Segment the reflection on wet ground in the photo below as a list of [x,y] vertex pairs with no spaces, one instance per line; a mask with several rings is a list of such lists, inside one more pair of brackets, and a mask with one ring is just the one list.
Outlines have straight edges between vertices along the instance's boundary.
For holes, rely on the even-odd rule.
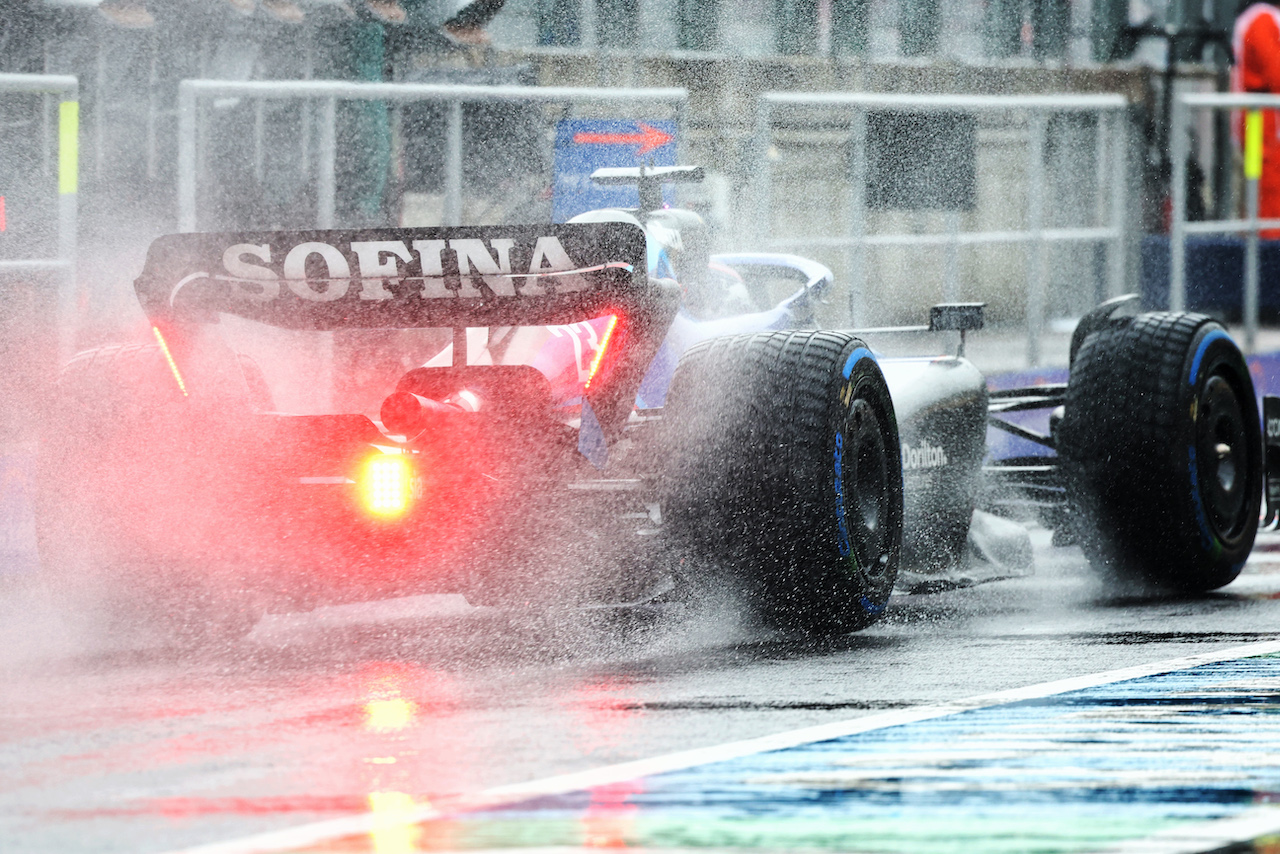
[[[415,850],[582,847],[937,852],[1092,851],[1159,835],[1170,851],[1206,825],[1249,812],[1256,822],[1260,806],[1280,800],[1280,653],[1220,662],[1019,702],[966,711],[742,757],[429,820],[408,829]],[[373,835],[352,835],[323,850],[385,852]],[[1270,818],[1280,826],[1280,807]]]
[[20,852],[163,851],[362,815],[377,833],[329,833],[307,850],[392,852],[491,845],[827,847],[890,850],[1012,850],[1049,832],[1052,851],[1072,834],[1078,849],[1239,808],[1280,788],[1267,763],[1246,767],[1250,748],[1229,727],[1246,725],[1255,755],[1280,754],[1272,724],[1272,676],[1260,671],[1181,687],[1169,701],[1154,682],[1133,692],[982,712],[949,723],[923,722],[798,751],[799,765],[753,758],[627,782],[615,780],[533,802],[406,826],[406,818],[441,811],[495,788],[825,723],[907,713],[923,705],[1271,638],[1280,579],[1269,550],[1224,592],[1202,600],[1116,601],[1101,594],[1073,553],[1041,551],[1036,576],[940,593],[895,597],[883,623],[846,638],[818,640],[753,630],[730,608],[633,621],[499,614],[441,596],[270,616],[241,643],[180,656],[152,647],[100,649],[38,602],[9,600],[0,627],[0,839]]

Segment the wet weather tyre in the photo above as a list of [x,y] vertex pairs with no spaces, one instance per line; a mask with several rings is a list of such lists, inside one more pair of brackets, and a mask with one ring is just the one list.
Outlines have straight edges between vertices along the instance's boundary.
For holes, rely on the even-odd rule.
[[73,579],[91,572],[96,564],[116,561],[117,536],[112,535],[129,508],[130,476],[140,476],[136,465],[138,432],[148,418],[173,407],[179,392],[160,382],[164,368],[159,348],[153,345],[105,346],[80,353],[65,366],[50,396],[37,459],[37,535],[45,574],[57,584],[76,583]]
[[1088,560],[1110,580],[1147,591],[1200,592],[1226,585],[1238,575],[1252,548],[1258,526],[1263,474],[1263,449],[1254,388],[1242,354],[1223,328],[1210,318],[1196,314],[1156,312],[1116,320],[1085,338],[1073,363],[1058,440],[1071,523]]
[[680,547],[724,571],[758,616],[777,627],[821,634],[857,631],[882,615],[896,577],[901,546],[903,515],[902,475],[896,419],[888,390],[875,358],[860,340],[838,332],[778,332],[714,339],[686,352],[672,381],[664,411],[669,451],[664,472],[664,523]]
[[186,420],[183,395],[156,345],[110,345],[79,353],[64,368],[51,396],[37,459],[36,518],[37,540],[45,584],[60,602],[79,613],[87,613],[104,634],[135,636],[143,629],[167,645],[188,648],[243,635],[252,628],[257,616],[247,603],[212,596],[197,570],[159,559],[131,533],[138,520],[156,516],[156,496],[165,494],[169,474],[161,460],[197,456],[200,445],[209,441]]

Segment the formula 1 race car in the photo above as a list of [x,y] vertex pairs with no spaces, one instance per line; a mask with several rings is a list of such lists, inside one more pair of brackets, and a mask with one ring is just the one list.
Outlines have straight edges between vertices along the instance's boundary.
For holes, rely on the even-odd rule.
[[[988,532],[1006,530],[979,508],[1034,510],[1106,572],[1165,588],[1202,591],[1231,581],[1252,548],[1263,485],[1263,446],[1250,375],[1238,350],[1215,321],[1197,315],[1153,313],[1121,318],[1112,304],[1090,314],[1077,330],[1069,384],[989,393],[982,373],[962,355],[885,359],[853,331],[812,330],[814,306],[831,282],[830,270],[806,258],[762,253],[705,257],[677,282],[666,250],[678,246],[682,215],[655,204],[657,182],[697,175],[677,169],[604,175],[641,184],[641,212],[599,212],[562,225],[171,235],[153,242],[136,289],[155,343],[103,347],[78,355],[62,373],[39,457],[38,532],[45,572],[53,587],[190,640],[247,630],[262,611],[430,592],[461,592],[473,604],[520,608],[627,606],[675,599],[709,587],[729,589],[769,624],[823,633],[857,630],[882,615],[902,563],[925,573],[966,561],[978,519]],[[936,305],[925,330],[966,332],[982,327],[981,304]],[[988,422],[1044,451],[987,460]],[[1018,420],[1033,408],[1048,414],[1047,432]]]

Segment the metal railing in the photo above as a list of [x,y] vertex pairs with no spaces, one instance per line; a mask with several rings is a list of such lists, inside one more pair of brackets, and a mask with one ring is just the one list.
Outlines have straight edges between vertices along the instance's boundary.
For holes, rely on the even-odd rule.
[[[75,336],[76,247],[79,139],[78,81],[75,76],[0,73],[0,94],[42,95],[42,114],[40,123],[47,168],[52,171],[53,157],[56,150],[58,204],[57,209],[57,256],[0,260],[0,274],[52,272],[58,275],[57,314],[58,355],[65,361],[73,353]],[[58,101],[55,120],[51,100],[54,96]]]
[[[762,95],[758,102],[756,137],[760,167],[758,178],[757,237],[775,248],[844,247],[850,292],[849,319],[856,326],[865,325],[866,248],[872,246],[945,246],[948,252],[944,268],[944,300],[959,298],[959,248],[969,244],[1026,243],[1030,254],[1026,305],[1028,361],[1033,366],[1039,364],[1047,288],[1046,244],[1053,242],[1101,242],[1108,246],[1107,289],[1112,296],[1123,292],[1126,261],[1127,147],[1126,100],[1117,94],[1000,96],[952,95],[935,96],[855,93],[825,93],[803,94],[773,92]],[[1024,113],[1029,123],[1027,214],[1026,228],[1000,231],[960,231],[959,215],[948,216],[947,231],[933,234],[867,233],[867,114],[882,111],[907,112]],[[774,115],[779,108],[820,108],[841,110],[847,114],[852,153],[847,178],[851,187],[846,235],[773,239],[767,237],[772,216],[771,179],[768,152],[772,144]],[[1096,227],[1046,228],[1045,223],[1045,139],[1049,115],[1063,113],[1095,113],[1098,117],[1096,165],[1099,194],[1109,190],[1107,224]]]
[[[683,128],[688,95],[684,88],[601,88],[462,85],[399,83],[364,83],[337,81],[248,81],[185,80],[179,86],[179,137],[178,166],[179,226],[182,231],[197,230],[197,185],[200,165],[197,126],[199,100],[212,98],[301,99],[321,102],[321,117],[317,131],[317,227],[330,229],[335,223],[336,105],[338,101],[435,102],[446,103],[443,224],[461,225],[463,156],[462,131],[462,104],[471,103],[529,102],[579,104],[666,105],[674,111],[677,128]],[[262,134],[262,112],[255,112],[255,139]]]
[[[1187,162],[1190,150],[1188,113],[1193,109],[1221,110],[1226,109],[1280,109],[1280,95],[1243,93],[1186,93],[1175,97],[1171,119],[1170,151],[1172,160],[1170,242],[1170,310],[1181,311],[1186,308],[1186,238],[1193,234],[1212,234],[1245,233],[1245,248],[1242,318],[1244,325],[1244,350],[1249,353],[1255,349],[1259,317],[1260,260],[1259,239],[1262,229],[1280,229],[1280,219],[1259,219],[1258,176],[1245,176],[1245,215],[1243,219],[1187,221]],[[1259,168],[1262,154],[1260,149],[1257,153]]]

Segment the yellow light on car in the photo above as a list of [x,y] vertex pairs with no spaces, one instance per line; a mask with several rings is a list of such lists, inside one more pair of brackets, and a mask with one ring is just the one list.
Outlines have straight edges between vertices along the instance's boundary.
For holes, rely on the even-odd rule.
[[589,388],[598,371],[615,329],[618,323],[618,315],[610,315],[604,333],[601,338],[594,357],[590,366],[588,378],[584,385],[584,389]]
[[413,498],[414,474],[410,461],[403,455],[384,454],[372,457],[366,462],[360,480],[360,489],[366,510],[373,515],[383,517],[392,517],[401,515],[407,511]]
[[184,397],[189,396],[183,377],[171,352],[164,336],[158,327],[152,326],[153,332],[161,351],[174,378],[180,390]]

